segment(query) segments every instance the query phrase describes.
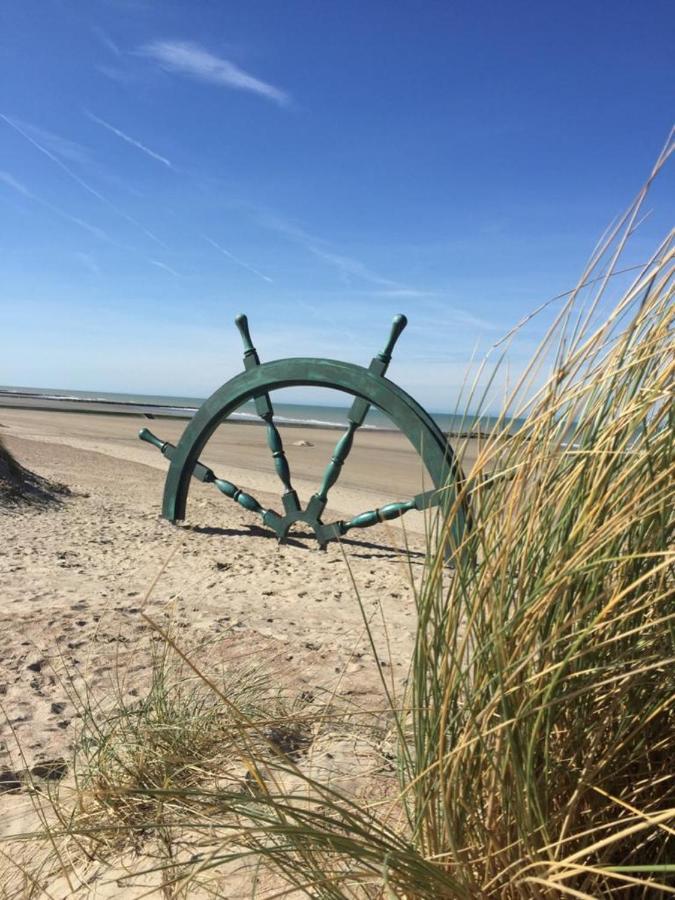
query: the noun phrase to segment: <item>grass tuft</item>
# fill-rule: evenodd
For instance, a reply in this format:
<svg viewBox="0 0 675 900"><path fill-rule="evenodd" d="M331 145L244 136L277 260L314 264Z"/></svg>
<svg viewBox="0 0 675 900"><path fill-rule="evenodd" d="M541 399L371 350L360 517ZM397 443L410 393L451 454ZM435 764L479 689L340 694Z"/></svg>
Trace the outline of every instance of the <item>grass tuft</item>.
<svg viewBox="0 0 675 900"><path fill-rule="evenodd" d="M0 437L0 508L21 505L48 506L59 503L64 496L68 496L71 492L69 488L63 484L52 482L45 478L30 471L20 464Z"/></svg>

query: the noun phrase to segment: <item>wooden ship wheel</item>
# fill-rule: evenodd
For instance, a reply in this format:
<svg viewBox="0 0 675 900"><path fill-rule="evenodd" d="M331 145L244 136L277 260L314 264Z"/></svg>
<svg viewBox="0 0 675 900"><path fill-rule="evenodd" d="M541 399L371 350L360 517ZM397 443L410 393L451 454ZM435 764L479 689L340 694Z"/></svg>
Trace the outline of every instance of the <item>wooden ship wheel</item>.
<svg viewBox="0 0 675 900"><path fill-rule="evenodd" d="M436 506L455 510L448 536L451 546L458 547L468 520L468 511L464 504L456 504L461 474L448 440L428 413L409 395L385 376L395 344L408 322L404 315L395 316L385 349L373 358L368 368L345 362L320 358L290 358L261 363L251 339L247 317L243 314L234 319L244 343L244 371L224 384L203 403L187 426L177 445L162 441L144 427L138 436L157 447L170 461L163 497L162 516L172 522L184 520L191 478L211 483L227 497L257 516L283 541L294 524L303 523L311 528L320 548L354 529L363 529L384 521L396 519L412 509L423 510ZM432 488L406 500L396 500L377 509L362 512L347 520L324 522L322 518L330 489L336 483L353 444L356 432L363 423L371 406L381 410L405 435L419 455L427 471ZM274 421L274 410L270 396L273 391L294 386L322 387L341 391L354 398L348 413L346 430L338 440L319 487L303 508L294 488L280 433ZM283 513L264 507L258 500L229 481L219 477L198 458L217 427L245 403L252 400L264 425L275 469L283 488L281 499Z"/></svg>

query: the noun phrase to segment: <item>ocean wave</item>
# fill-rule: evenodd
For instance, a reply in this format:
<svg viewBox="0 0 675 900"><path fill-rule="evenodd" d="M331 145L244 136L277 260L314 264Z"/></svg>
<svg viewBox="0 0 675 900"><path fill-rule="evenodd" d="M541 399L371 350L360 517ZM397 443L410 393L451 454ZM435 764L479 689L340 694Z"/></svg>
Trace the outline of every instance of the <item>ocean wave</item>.
<svg viewBox="0 0 675 900"><path fill-rule="evenodd" d="M346 427L347 421L324 420L311 418L298 418L281 415L275 415L274 418L275 423L280 424L295 425L311 427L326 427L338 429ZM230 419L259 420L259 416L254 413L247 413L235 412L231 414ZM360 427L370 430L383 430L377 426L365 424Z"/></svg>

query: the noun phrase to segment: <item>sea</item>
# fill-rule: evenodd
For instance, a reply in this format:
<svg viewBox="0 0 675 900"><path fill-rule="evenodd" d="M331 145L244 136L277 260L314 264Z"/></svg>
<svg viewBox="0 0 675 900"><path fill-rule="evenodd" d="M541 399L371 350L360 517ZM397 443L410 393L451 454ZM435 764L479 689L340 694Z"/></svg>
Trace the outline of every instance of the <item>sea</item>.
<svg viewBox="0 0 675 900"><path fill-rule="evenodd" d="M149 417L156 416L191 418L205 398L125 393L0 385L0 405L39 407L43 404L52 408L121 412ZM340 429L346 426L349 407L323 404L280 402L274 397L275 422L281 425ZM452 434L487 433L493 430L498 420L493 416L460 415L434 411L428 411L443 432ZM372 430L395 431L396 427L387 416L375 407L371 407L363 427ZM243 405L229 417L234 421L260 422L252 401ZM503 421L501 426L515 432L522 423L518 420Z"/></svg>

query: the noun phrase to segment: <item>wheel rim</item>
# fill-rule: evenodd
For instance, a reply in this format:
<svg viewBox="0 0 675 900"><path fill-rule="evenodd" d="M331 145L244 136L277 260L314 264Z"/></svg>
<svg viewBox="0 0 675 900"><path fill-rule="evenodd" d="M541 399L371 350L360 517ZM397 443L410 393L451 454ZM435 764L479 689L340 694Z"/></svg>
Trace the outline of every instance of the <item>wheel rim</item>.
<svg viewBox="0 0 675 900"><path fill-rule="evenodd" d="M426 506L437 505L450 509L455 503L461 474L449 443L432 418L411 396L391 381L360 366L340 361L312 358L296 358L271 361L246 370L221 386L200 408L186 428L173 453L165 485L162 515L171 521L184 520L191 477L200 454L217 427L244 403L281 388L301 386L330 388L360 398L384 412L407 438L422 460L436 491L433 502L424 501ZM281 539L296 520L311 525L320 544L340 535L323 525L320 516L312 513L309 507L268 521ZM458 546L464 530L466 517L463 505L457 504L449 535L452 544Z"/></svg>

